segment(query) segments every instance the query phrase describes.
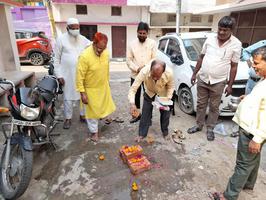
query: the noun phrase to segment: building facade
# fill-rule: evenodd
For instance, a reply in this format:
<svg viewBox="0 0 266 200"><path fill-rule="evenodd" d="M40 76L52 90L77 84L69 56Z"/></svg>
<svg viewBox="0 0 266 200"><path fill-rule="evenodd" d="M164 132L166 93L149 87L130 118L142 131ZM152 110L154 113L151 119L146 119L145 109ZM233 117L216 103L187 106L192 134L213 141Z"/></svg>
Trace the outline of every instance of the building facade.
<svg viewBox="0 0 266 200"><path fill-rule="evenodd" d="M210 31L212 26L213 18L213 14L201 14L193 15L194 10L197 10L201 8L206 8L215 5L215 0L204 0L206 1L198 0L181 0L181 12L179 20L179 32L185 32L206 31ZM150 20L151 34L154 37L159 37L163 35L168 32L176 32L176 12L177 4L176 0L155 0L150 2Z"/></svg>
<svg viewBox="0 0 266 200"><path fill-rule="evenodd" d="M149 21L149 17L148 6L144 5L127 5L127 0L100 1L94 0L81 0L76 3L72 3L72 1L62 0L53 0L53 13L57 30L58 36L66 31L66 22L69 17L73 17L77 18L80 22L80 28L81 34L85 36L91 40L95 32L99 31L105 33L108 37L108 48L112 58L126 58L126 50L131 41L137 37L137 26L140 21L147 22Z"/></svg>
<svg viewBox="0 0 266 200"><path fill-rule="evenodd" d="M236 19L236 26L233 33L236 37L240 39L244 47L255 43L261 40L266 40L266 0L244 0L240 1L232 0L217 0L217 5L206 9L202 9L193 13L198 14L212 14L214 15L213 19L212 30L215 31L217 30L217 25L220 18L226 15L230 15Z"/></svg>
<svg viewBox="0 0 266 200"><path fill-rule="evenodd" d="M46 7L42 6L25 6L23 7L14 7L11 11L13 22L14 27L15 31L18 30L29 30L40 31L44 31L48 38L52 37L50 25Z"/></svg>
<svg viewBox="0 0 266 200"><path fill-rule="evenodd" d="M150 37L156 40L161 36L168 32L176 32L176 0L53 0L52 8L57 31L58 35L59 35L66 31L66 22L69 17L74 17L80 20L80 29L82 34L91 40L95 32L99 31L107 34L109 39L108 48L112 58L125 58L127 48L131 41L136 38L137 24L141 21L148 23L150 27ZM187 0L181 2L180 32L203 31L211 30L213 15L193 15L192 11L199 8L215 5L215 0Z"/></svg>

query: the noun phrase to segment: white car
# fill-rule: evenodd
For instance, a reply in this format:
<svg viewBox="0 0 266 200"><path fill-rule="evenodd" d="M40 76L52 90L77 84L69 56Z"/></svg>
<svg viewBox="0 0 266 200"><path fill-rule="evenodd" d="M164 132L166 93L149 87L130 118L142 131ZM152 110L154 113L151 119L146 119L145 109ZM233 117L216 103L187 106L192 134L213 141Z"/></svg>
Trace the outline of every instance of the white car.
<svg viewBox="0 0 266 200"><path fill-rule="evenodd" d="M169 33L159 39L158 46L157 58L165 62L168 67L172 68L174 74L175 84L175 93L178 97L178 104L181 110L188 114L193 114L196 110L197 94L196 85L191 85L191 77L203 45L207 37L216 33L210 32L191 32L187 33L183 33L179 34L175 33ZM245 93L245 87L248 77L249 77L248 70L249 69L247 63L241 61L238 65L237 75L236 76L235 81L232 87L233 90L231 95L227 97L223 94L219 108L220 112L220 116L232 116L234 113L234 111L230 109L228 105L232 97L239 97Z"/></svg>

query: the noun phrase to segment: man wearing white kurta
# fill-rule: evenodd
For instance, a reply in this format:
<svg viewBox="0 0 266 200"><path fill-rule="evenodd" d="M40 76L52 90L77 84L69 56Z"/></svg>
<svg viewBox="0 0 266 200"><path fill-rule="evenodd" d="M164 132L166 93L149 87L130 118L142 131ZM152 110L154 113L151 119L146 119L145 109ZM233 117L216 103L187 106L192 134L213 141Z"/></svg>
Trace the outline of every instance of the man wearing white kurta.
<svg viewBox="0 0 266 200"><path fill-rule="evenodd" d="M74 18L69 18L67 21L67 32L58 37L56 43L54 51L55 55L54 59L55 73L59 80L64 86L64 115L65 119L63 127L65 129L69 129L71 125L71 120L73 112L73 103L78 100L80 100L80 94L76 91L75 84L76 67L79 55L85 48L91 44L90 40L79 34L79 21ZM81 109L80 115L83 116L85 112Z"/></svg>

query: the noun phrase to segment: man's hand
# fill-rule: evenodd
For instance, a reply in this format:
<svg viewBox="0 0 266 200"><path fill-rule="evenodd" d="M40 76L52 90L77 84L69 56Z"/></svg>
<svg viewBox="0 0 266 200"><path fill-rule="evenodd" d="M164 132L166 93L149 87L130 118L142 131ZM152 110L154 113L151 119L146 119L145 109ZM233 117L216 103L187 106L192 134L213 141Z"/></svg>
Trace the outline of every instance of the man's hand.
<svg viewBox="0 0 266 200"><path fill-rule="evenodd" d="M247 95L242 95L239 97L241 101L242 100L246 97L246 96Z"/></svg>
<svg viewBox="0 0 266 200"><path fill-rule="evenodd" d="M85 92L82 92L81 95L81 99L83 103L84 104L88 104L88 98Z"/></svg>
<svg viewBox="0 0 266 200"><path fill-rule="evenodd" d="M249 142L249 152L254 154L259 153L261 148L261 144L259 143L257 143L252 140Z"/></svg>
<svg viewBox="0 0 266 200"><path fill-rule="evenodd" d="M228 85L225 90L226 97L232 94L232 86Z"/></svg>
<svg viewBox="0 0 266 200"><path fill-rule="evenodd" d="M140 67L137 69L137 73L139 73L144 66Z"/></svg>
<svg viewBox="0 0 266 200"><path fill-rule="evenodd" d="M65 83L64 78L58 78L59 83L64 86Z"/></svg>
<svg viewBox="0 0 266 200"><path fill-rule="evenodd" d="M130 113L134 118L136 114L138 112L137 108L135 104L130 104Z"/></svg>
<svg viewBox="0 0 266 200"><path fill-rule="evenodd" d="M194 85L196 81L196 74L193 73L192 77L191 78L191 84Z"/></svg>

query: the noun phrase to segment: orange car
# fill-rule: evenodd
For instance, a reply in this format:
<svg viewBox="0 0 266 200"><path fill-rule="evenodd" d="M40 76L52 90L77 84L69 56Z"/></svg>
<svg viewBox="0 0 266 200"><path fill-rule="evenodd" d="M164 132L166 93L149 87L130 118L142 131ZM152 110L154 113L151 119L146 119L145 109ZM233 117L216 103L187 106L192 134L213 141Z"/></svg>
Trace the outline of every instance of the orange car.
<svg viewBox="0 0 266 200"><path fill-rule="evenodd" d="M16 42L17 44L20 61L28 61L33 65L42 65L46 62L50 60L50 57L52 53L52 48L50 40L45 36L44 32L40 31L41 32L35 32L29 31L19 30L15 32L16 38Z"/></svg>

